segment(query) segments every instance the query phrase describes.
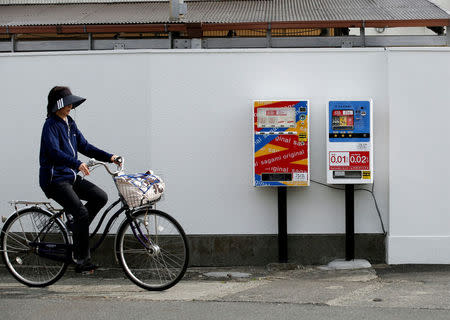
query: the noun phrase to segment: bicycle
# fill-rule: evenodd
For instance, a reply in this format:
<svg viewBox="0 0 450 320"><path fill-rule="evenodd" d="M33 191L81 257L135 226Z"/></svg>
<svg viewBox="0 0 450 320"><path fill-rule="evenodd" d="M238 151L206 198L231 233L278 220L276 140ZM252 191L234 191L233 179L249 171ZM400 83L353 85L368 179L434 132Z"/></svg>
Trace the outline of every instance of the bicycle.
<svg viewBox="0 0 450 320"><path fill-rule="evenodd" d="M112 177L119 192L119 198L104 211L90 239L94 239L109 212L120 203L121 207L110 217L100 238L91 249L91 253L98 248L106 237L112 225L121 214L125 216L118 229L114 245L116 258L128 278L139 287L149 290L165 290L177 284L185 274L189 258L189 249L186 235L181 226L175 219L166 213L156 209L156 203L161 199L162 191L157 188L161 180L156 177L150 185L159 197L150 201L144 201L145 197L137 197L136 189L131 184L128 190L133 191L129 195L124 188L123 177L134 177L130 175L125 175L122 157L116 171L111 171L107 164L91 159L87 164L91 171L102 165ZM54 208L48 201L10 201L16 210L5 220L1 232L0 241L3 261L9 271L16 280L30 287L43 287L53 284L63 276L69 264L74 263L72 256L73 244L70 229L69 216L61 209ZM133 176L148 178L149 173Z"/></svg>

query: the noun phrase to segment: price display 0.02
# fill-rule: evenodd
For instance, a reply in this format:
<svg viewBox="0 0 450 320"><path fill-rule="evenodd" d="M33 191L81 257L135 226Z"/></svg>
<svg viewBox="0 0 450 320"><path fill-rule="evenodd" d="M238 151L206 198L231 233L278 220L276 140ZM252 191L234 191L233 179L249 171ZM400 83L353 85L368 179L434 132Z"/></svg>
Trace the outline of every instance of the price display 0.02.
<svg viewBox="0 0 450 320"><path fill-rule="evenodd" d="M370 154L368 151L360 152L352 152L331 151L329 154L329 166L330 170L370 170L369 163L370 165Z"/></svg>

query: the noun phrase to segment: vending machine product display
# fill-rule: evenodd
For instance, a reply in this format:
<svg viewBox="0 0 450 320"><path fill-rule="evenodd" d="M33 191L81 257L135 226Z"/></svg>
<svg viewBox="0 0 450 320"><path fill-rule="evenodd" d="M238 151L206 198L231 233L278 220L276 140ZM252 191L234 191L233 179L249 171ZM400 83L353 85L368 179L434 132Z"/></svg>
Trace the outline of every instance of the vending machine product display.
<svg viewBox="0 0 450 320"><path fill-rule="evenodd" d="M309 162L309 102L305 100L267 101L260 101L253 102L254 123L253 128L254 160L253 166L254 170L254 186L309 186L310 177Z"/></svg>
<svg viewBox="0 0 450 320"><path fill-rule="evenodd" d="M373 107L371 99L354 101L330 100L327 106L327 182L330 184L362 184L373 183L373 115L372 111Z"/></svg>

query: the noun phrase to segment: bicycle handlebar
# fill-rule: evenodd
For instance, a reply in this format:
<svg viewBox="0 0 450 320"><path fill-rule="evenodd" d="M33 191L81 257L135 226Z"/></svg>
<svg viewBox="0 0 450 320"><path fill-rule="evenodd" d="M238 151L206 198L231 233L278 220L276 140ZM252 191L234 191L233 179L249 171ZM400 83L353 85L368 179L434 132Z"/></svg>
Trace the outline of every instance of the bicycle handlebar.
<svg viewBox="0 0 450 320"><path fill-rule="evenodd" d="M123 172L124 166L124 161L123 157L117 157L115 161L116 162L118 162L119 164L116 163L117 169L119 170L115 171L111 171L107 164L105 162L97 161L96 159L92 158L88 161L86 165L88 166L88 168L93 170L96 167L100 165L104 166L106 170L110 175L115 176L119 175L119 173Z"/></svg>

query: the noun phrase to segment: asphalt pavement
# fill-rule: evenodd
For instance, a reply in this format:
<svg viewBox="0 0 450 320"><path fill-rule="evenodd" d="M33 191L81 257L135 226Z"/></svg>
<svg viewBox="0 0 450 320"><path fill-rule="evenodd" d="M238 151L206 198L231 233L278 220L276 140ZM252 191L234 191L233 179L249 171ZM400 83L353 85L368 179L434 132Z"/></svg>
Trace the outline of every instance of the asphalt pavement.
<svg viewBox="0 0 450 320"><path fill-rule="evenodd" d="M81 319L258 319L450 319L450 266L393 266L379 265L368 269L346 270L324 270L317 267L291 266L293 270L282 270L277 264L266 267L190 268L183 280L174 287L163 292L152 292L141 289L125 278L120 269L100 269L93 275L77 275L70 269L63 278L54 285L44 288L28 288L17 282L3 270L0 274L0 319L62 319Z"/></svg>

